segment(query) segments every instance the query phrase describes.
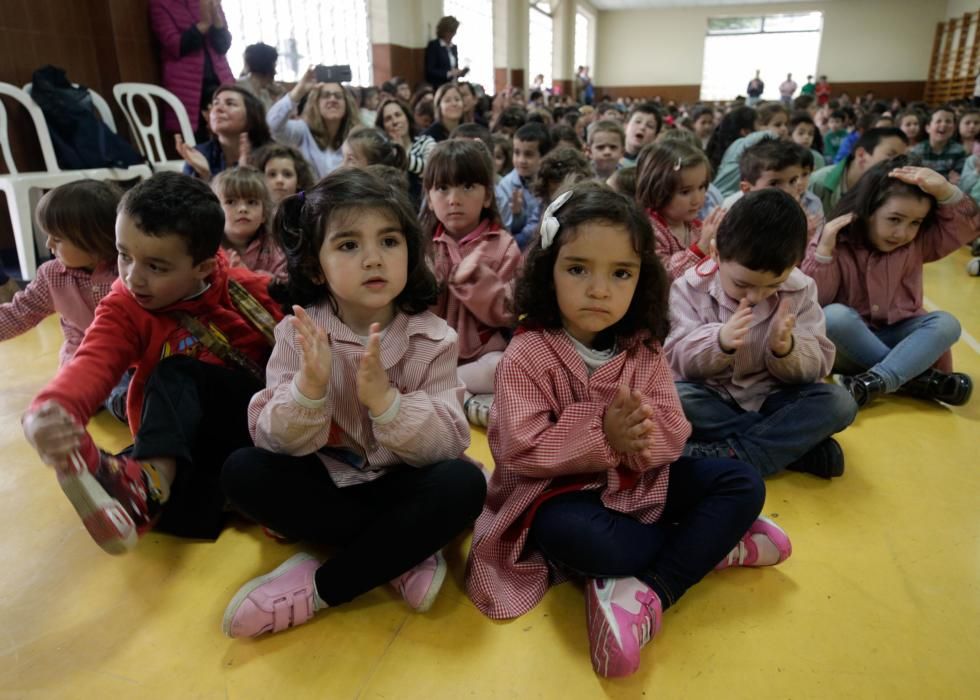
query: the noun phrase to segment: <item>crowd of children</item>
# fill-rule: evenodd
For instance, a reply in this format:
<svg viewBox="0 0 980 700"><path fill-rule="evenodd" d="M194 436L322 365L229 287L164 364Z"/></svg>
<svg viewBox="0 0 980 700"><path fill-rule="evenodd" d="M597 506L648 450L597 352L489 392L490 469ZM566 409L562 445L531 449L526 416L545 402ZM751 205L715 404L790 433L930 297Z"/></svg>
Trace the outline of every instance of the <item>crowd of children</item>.
<svg viewBox="0 0 980 700"><path fill-rule="evenodd" d="M0 339L12 338L58 312L65 338L57 374L29 405L22 428L96 543L110 553L128 552L149 529L214 539L224 526L228 505L275 537L335 547L325 562L303 552L243 585L227 605L222 629L233 638L283 631L388 582L415 611L428 610L447 575L441 548L473 524L464 585L475 606L492 619L519 617L535 606L551 585L570 578L584 582L591 661L600 676L632 674L669 608L713 569L777 565L792 554L789 536L761 514L767 476L789 469L831 480L845 473L845 454L835 439L874 398L898 392L957 406L970 400L972 379L952 368L951 352L961 328L952 314L923 309L922 266L976 240L980 232L980 112L949 106L863 104L858 111L834 101L682 106L650 102L542 105L539 93L528 111L512 90L483 102L466 83L420 92L408 103L399 84L358 111L347 86L317 83L311 70L267 114L274 140L253 151L244 135L234 168L225 149L187 175L160 173L127 191L85 180L46 193L35 215L54 257L0 312ZM129 422L134 446L117 456L98 449L85 426L106 400ZM495 468L489 476L467 456L471 423L486 426ZM422 134L416 126L427 103L436 121Z"/></svg>

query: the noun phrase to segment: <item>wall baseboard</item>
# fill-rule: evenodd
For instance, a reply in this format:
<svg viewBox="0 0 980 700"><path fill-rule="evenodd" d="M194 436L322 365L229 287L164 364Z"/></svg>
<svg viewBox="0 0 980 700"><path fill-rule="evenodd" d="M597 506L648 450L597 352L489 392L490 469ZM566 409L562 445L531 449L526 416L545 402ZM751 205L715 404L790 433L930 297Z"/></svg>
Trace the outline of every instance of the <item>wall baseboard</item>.
<svg viewBox="0 0 980 700"><path fill-rule="evenodd" d="M879 98L889 100L896 97L906 101L921 100L924 94L926 81L856 81L840 82L834 81L831 85L834 97L846 91L852 99L863 95L870 90ZM671 100L680 103L693 103L699 100L700 84L693 85L646 85L624 86L601 86L596 89L597 100L601 96L609 95L615 99L620 97L649 98L659 97L666 102Z"/></svg>

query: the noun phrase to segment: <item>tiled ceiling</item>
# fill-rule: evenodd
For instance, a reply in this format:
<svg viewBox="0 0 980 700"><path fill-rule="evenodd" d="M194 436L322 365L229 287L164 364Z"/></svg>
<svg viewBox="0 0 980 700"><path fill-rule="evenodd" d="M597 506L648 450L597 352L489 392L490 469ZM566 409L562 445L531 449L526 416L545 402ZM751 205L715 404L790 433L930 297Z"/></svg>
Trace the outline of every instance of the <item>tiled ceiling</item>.
<svg viewBox="0 0 980 700"><path fill-rule="evenodd" d="M761 5L794 2L806 2L811 0L590 0L591 4L599 10L657 9L666 8L679 8L699 6L753 5Z"/></svg>

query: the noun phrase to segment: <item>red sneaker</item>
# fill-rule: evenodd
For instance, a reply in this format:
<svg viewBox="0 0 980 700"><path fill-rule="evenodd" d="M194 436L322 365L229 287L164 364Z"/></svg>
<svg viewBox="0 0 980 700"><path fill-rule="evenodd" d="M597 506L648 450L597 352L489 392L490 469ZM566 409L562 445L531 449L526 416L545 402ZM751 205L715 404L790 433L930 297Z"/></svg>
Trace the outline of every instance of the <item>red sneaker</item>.
<svg viewBox="0 0 980 700"><path fill-rule="evenodd" d="M134 547L139 537L152 528L159 515L159 504L148 496L143 469L137 461L129 457L112 456L93 447L86 450L91 456L87 461L80 450L73 452L69 461L69 471L57 471L60 486L95 542L109 554L123 554Z"/></svg>

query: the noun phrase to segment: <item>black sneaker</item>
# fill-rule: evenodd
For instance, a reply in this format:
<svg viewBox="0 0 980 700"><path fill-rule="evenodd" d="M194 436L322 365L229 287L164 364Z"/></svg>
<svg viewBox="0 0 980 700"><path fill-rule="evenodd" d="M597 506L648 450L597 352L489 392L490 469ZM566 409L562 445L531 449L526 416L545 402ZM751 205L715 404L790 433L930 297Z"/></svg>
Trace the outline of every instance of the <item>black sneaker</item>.
<svg viewBox="0 0 980 700"><path fill-rule="evenodd" d="M869 403L875 396L886 393L884 381L881 377L873 372L870 371L851 376L845 375L839 375L839 383L850 392L858 407L862 407Z"/></svg>
<svg viewBox="0 0 980 700"><path fill-rule="evenodd" d="M489 416L493 401L494 394L476 394L467 399L464 404L464 411L469 422L473 425L485 428L488 424Z"/></svg>
<svg viewBox="0 0 980 700"><path fill-rule="evenodd" d="M948 374L934 369L930 369L905 384L901 389L902 393L916 397L938 400L950 405L963 405L967 403L972 393L972 380L967 374L955 372Z"/></svg>
<svg viewBox="0 0 980 700"><path fill-rule="evenodd" d="M787 470L809 473L824 479L829 479L842 476L844 472L844 456L840 445L832 438L827 438L815 446L793 463L787 466Z"/></svg>

